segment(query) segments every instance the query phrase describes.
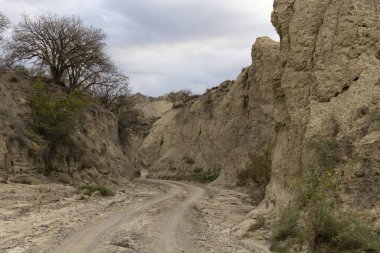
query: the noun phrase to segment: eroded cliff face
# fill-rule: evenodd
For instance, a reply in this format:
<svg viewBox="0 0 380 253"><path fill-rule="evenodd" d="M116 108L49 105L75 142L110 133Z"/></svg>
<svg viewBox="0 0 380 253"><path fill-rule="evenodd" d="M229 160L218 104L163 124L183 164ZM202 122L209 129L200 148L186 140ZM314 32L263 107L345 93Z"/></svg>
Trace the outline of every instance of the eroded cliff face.
<svg viewBox="0 0 380 253"><path fill-rule="evenodd" d="M358 208L373 209L380 204L380 130L379 123L380 107L380 2L371 0L336 1L326 0L275 0L272 21L281 39L280 44L267 38L258 38L252 49L253 64L242 71L236 81L227 81L198 98L186 103L183 108L168 111L155 124L144 140L137 159L141 168L146 168L154 175L189 173L194 170L222 170L217 183L233 185L236 181L236 176L249 162L249 153L259 153L266 149L270 151L272 160L271 181L267 188L265 198L255 213L267 213L287 204L292 197L291 186L293 179L307 173L309 160L308 144L310 140L335 139L347 149L341 159L343 168L342 179L346 188L342 198L348 205Z"/></svg>
<svg viewBox="0 0 380 253"><path fill-rule="evenodd" d="M380 145L379 120L375 118L379 114L380 90L380 61L377 56L380 49L380 1L312 1L276 0L274 4L274 10L272 14L272 21L281 38L281 88L285 97L288 119L284 128L277 133L278 139L273 155L272 179L268 192L267 200L281 202L281 197L276 197L278 185L286 185L294 173L303 173L308 169L307 142L312 139L334 138L348 147L343 179L349 195L348 202L361 202L354 205L369 208L378 205L380 185Z"/></svg>
<svg viewBox="0 0 380 253"><path fill-rule="evenodd" d="M83 125L76 130L73 137L79 147L68 147L60 148L49 160L50 171L48 177L65 183L84 182L94 182L98 183L120 177L130 178L133 172L132 164L129 157L124 152L118 136L118 125L116 117L110 112L95 105L89 105L82 117ZM1 129L0 136L0 181L12 181L26 183L31 183L45 180L46 171L43 147L31 133L25 122L26 116L30 110L27 101L33 82L19 74L11 73L0 75L0 125Z"/></svg>
<svg viewBox="0 0 380 253"><path fill-rule="evenodd" d="M260 153L265 149L270 150L275 142L275 134L277 125L274 119L274 115L281 117L285 116L282 111L283 107L275 105L282 103L277 101L277 96L282 96L281 92L276 93L280 83L279 44L268 38L259 38L252 49L253 65L243 70L236 81L227 81L216 87L199 97L189 101L181 108L170 110L156 122L141 146L139 152L140 165L148 169L150 173L158 176L188 173L195 171L222 171L217 182L225 184L234 184L237 171L244 169L246 164L249 160L249 153Z"/></svg>

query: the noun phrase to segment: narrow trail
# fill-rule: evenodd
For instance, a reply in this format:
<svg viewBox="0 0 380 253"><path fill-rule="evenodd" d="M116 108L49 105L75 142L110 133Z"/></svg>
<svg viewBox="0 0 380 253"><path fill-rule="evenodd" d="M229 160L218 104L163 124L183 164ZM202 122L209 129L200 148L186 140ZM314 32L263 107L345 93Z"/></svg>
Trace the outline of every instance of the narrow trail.
<svg viewBox="0 0 380 253"><path fill-rule="evenodd" d="M182 186L183 186L189 197L182 202L181 204L177 205L165 215L161 218L160 222L163 226L161 231L163 232L156 243L156 249L160 252L174 253L179 252L194 252L192 249L196 248L192 244L187 235L187 222L185 218L186 209L187 210L203 196L206 191L204 188L196 187L177 183Z"/></svg>
<svg viewBox="0 0 380 253"><path fill-rule="evenodd" d="M111 252L120 253L207 253L212 252L225 253L229 252L250 253L257 253L266 252L254 247L249 247L229 233L221 233L221 230L226 228L221 214L229 211L227 206L223 209L225 203L215 204L221 201L210 199L208 188L194 184L159 180L142 180L138 183L159 186L163 191L155 196L133 202L122 210L112 212L100 219L92 221L88 226L77 232L72 233L52 249L47 248L39 252L70 253L107 253ZM219 195L227 202L236 197L233 193L224 193ZM215 206L207 206L212 200Z"/></svg>
<svg viewBox="0 0 380 253"><path fill-rule="evenodd" d="M95 252L99 245L111 237L117 231L120 226L130 222L139 215L151 207L159 203L174 197L181 192L182 188L176 185L165 182L160 183L170 187L169 191L163 195L142 203L135 204L129 207L128 210L124 210L113 214L102 221L98 221L77 234L75 234L71 237L65 240L60 248L55 253L80 253Z"/></svg>

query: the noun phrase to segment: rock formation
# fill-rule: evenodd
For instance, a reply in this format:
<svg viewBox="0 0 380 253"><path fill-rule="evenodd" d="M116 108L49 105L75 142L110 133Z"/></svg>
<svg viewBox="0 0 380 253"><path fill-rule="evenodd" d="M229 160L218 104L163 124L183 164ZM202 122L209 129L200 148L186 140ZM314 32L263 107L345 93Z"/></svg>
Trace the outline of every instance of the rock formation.
<svg viewBox="0 0 380 253"><path fill-rule="evenodd" d="M374 208L380 204L380 132L379 123L380 107L380 2L371 0L338 1L290 0L275 0L272 22L280 36L280 44L268 38L258 38L252 49L252 65L241 72L236 81L227 81L185 104L182 108L170 110L155 123L139 149L138 156L139 164L155 175L187 173L197 169L222 171L217 183L231 185L235 183L237 173L249 163L249 153L261 153L265 148L271 152L272 164L272 176L266 192L266 197L258 209L266 212L284 204L291 198L290 183L295 176L300 176L308 170L308 143L310 139L322 140L332 137L345 146L343 181L346 189L345 203L358 208Z"/></svg>
<svg viewBox="0 0 380 253"><path fill-rule="evenodd" d="M154 125L139 150L139 158L149 171L159 175L183 173L190 173L194 170L221 170L222 173L218 181L225 184L233 184L238 169L243 169L248 160L249 153L261 152L265 148L269 149L274 145L276 124L273 115L282 113L276 111L276 91L279 85L280 72L279 57L279 44L268 38L259 38L252 50L252 56L255 60L253 65L243 70L236 81L227 81L199 97L189 101L183 107L171 110L162 116Z"/></svg>
<svg viewBox="0 0 380 253"><path fill-rule="evenodd" d="M157 99L136 95L138 102L136 108L143 113L142 126L132 139L131 154L126 154L117 137L117 120L111 113L96 107L90 108L85 115L88 123L87 133L78 131L77 136L87 145L89 154L95 158L95 162L88 165L74 161L65 155L56 159L58 173L87 177L89 169L99 176L130 174L133 167L140 170L147 170L152 177L161 177L198 172L221 171L216 183L223 185L235 185L239 174L251 161L251 155L268 151L271 156L271 179L264 198L257 193L258 185L251 185L253 196L262 202L252 214L267 213L287 204L293 195L291 184L293 179L307 173L310 157L308 146L310 140L334 139L345 149L340 159L342 167L341 179L344 185L344 191L341 197L343 203L350 207L377 212L380 205L380 2L375 0L275 0L272 21L280 37L280 42L276 42L267 37L259 38L252 47L252 65L244 69L235 81L227 81L198 97L193 97L174 105L165 97ZM2 76L0 82L1 96L0 176L5 177L16 174L27 174L40 168L41 158L32 156L35 144L23 135L25 128L22 117L28 109L25 103L25 91L28 85L12 85L9 76ZM85 173L81 173L82 167L89 167Z"/></svg>

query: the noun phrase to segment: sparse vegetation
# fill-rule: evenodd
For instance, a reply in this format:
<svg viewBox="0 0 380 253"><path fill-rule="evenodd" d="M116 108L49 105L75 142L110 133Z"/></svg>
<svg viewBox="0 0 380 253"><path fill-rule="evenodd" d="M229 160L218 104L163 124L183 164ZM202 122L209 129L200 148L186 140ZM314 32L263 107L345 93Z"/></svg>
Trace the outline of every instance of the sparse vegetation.
<svg viewBox="0 0 380 253"><path fill-rule="evenodd" d="M10 83L18 83L19 81L19 79L15 76L10 77L8 80Z"/></svg>
<svg viewBox="0 0 380 253"><path fill-rule="evenodd" d="M187 181L203 183L209 183L214 181L219 177L220 171L214 170L216 171L211 171L203 172L203 168L202 170L199 170L199 172L193 172L189 174L184 174L172 175L162 176L160 177L161 179L179 181Z"/></svg>
<svg viewBox="0 0 380 253"><path fill-rule="evenodd" d="M61 144L66 145L71 145L72 143L70 136L80 125L80 116L83 112L84 107L90 102L89 97L79 91L75 91L68 93L66 93L58 89L56 90L52 90L48 89L47 85L37 82L33 87L32 95L28 98L28 103L31 109L29 125L34 132L44 137L44 138L48 143L50 149Z"/></svg>
<svg viewBox="0 0 380 253"><path fill-rule="evenodd" d="M339 156L342 150L338 142L332 139L323 139L310 142L309 148L312 156L310 160L309 172L304 177L297 188L299 192L298 198L286 208L282 212L273 232L271 250L280 253L294 252L297 247L300 248L308 247L311 252L380 252L380 240L374 229L353 214L344 213L339 209L338 200L337 202L340 185Z"/></svg>
<svg viewBox="0 0 380 253"><path fill-rule="evenodd" d="M335 138L324 138L317 140L312 140L308 142L308 148L310 155L310 160L309 165L315 170L320 170L324 171L328 170L332 170L338 165L340 157L342 154L341 146Z"/></svg>
<svg viewBox="0 0 380 253"><path fill-rule="evenodd" d="M80 189L85 191L85 194L91 196L93 193L98 192L103 196L106 197L114 196L115 193L110 189L104 186L97 185L93 184L86 184L88 185L84 185L80 186Z"/></svg>
<svg viewBox="0 0 380 253"><path fill-rule="evenodd" d="M49 173L50 169L49 162L58 149L64 147L69 147L70 150L77 155L80 154L81 147L80 143L72 138L72 136L76 129L81 126L81 117L84 108L90 101L89 97L83 93L78 91L74 91L67 93L58 89L50 89L47 85L37 82L33 87L32 94L28 99L28 103L31 109L28 122L30 129L26 132L26 136L31 140L38 144L46 146L44 158L45 162L45 173Z"/></svg>
<svg viewBox="0 0 380 253"><path fill-rule="evenodd" d="M92 157L88 154L84 154L80 156L80 160L81 166L82 169L91 168L94 166L94 161Z"/></svg>
<svg viewBox="0 0 380 253"><path fill-rule="evenodd" d="M208 93L204 96L206 96L204 100L203 99L203 103L205 110L206 111L207 111L211 112L212 110L212 98L210 93Z"/></svg>
<svg viewBox="0 0 380 253"><path fill-rule="evenodd" d="M265 227L266 223L265 219L263 215L258 215L256 218L256 222L249 227L249 231L254 231L262 228Z"/></svg>
<svg viewBox="0 0 380 253"><path fill-rule="evenodd" d="M21 176L17 177L13 179L12 178L12 182L20 184L30 185L32 184L32 180L31 182L30 178L24 176Z"/></svg>
<svg viewBox="0 0 380 253"><path fill-rule="evenodd" d="M85 26L80 18L75 16L65 17L61 17L57 15L48 14L30 18L25 15L22 21L15 26L12 32L12 38L6 43L6 61L3 65L12 70L17 69L17 64L26 66L37 76L50 78L55 85L60 85L71 91L79 89L84 90L90 93L106 108L113 110L116 104L120 104L118 100L130 96L130 91L128 82L128 78L112 61L106 52L106 45L105 41L106 35L101 29L90 26ZM2 15L0 15L0 35L7 25L7 19Z"/></svg>
<svg viewBox="0 0 380 253"><path fill-rule="evenodd" d="M7 18L4 14L0 12L0 43L3 39L3 35L2 37L4 31L9 27L9 22L10 24L8 17Z"/></svg>
<svg viewBox="0 0 380 253"><path fill-rule="evenodd" d="M270 153L267 149L263 154L259 155L253 153L249 154L250 162L246 166L246 168L238 173L237 178L238 179L237 184L238 186L242 186L256 184L259 188L263 196L265 193L265 189L270 181L271 177L271 160Z"/></svg>
<svg viewBox="0 0 380 253"><path fill-rule="evenodd" d="M0 108L0 119L8 119L10 116L9 112L7 110L3 109Z"/></svg>
<svg viewBox="0 0 380 253"><path fill-rule="evenodd" d="M119 140L123 146L124 147L128 146L130 141L130 136L132 132L134 132L141 131L140 126L141 128L141 112L131 106L126 106L122 108L118 108L121 109L117 112L116 112L118 119L117 124L118 122L118 134Z"/></svg>
<svg viewBox="0 0 380 253"><path fill-rule="evenodd" d="M377 109L373 109L369 111L368 116L368 120L373 123L377 122L380 123L380 108L375 108Z"/></svg>
<svg viewBox="0 0 380 253"><path fill-rule="evenodd" d="M193 159L187 156L186 155L183 159L186 164L193 165L195 162Z"/></svg>
<svg viewBox="0 0 380 253"><path fill-rule="evenodd" d="M192 91L188 89L183 89L177 92L170 92L167 96L168 100L172 102L173 104L173 109L180 108L178 107L183 107L185 103L191 99L191 97Z"/></svg>
<svg viewBox="0 0 380 253"><path fill-rule="evenodd" d="M43 136L37 133L33 130L31 129L27 129L24 133L25 137L26 137L30 140L37 144L41 147L45 147L47 145L47 141L45 140Z"/></svg>

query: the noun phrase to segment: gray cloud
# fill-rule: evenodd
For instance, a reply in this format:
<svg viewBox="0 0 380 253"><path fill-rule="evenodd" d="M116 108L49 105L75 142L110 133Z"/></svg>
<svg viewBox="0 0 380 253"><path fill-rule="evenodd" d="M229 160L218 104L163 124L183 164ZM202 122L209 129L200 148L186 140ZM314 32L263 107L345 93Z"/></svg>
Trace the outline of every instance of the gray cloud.
<svg viewBox="0 0 380 253"><path fill-rule="evenodd" d="M130 77L130 81L134 90L150 95L159 95L174 90L187 88L199 93L227 79L234 79L241 69L251 63L250 54L250 48L256 37L267 35L277 40L276 32L270 23L270 16L272 1L268 0L236 0L232 1L210 0L95 0L65 0L64 2L56 0L0 0L1 10L15 22L20 19L20 14L24 13L32 16L47 12L57 13L61 15L79 15L87 24L103 28L108 35L109 51L115 61Z"/></svg>

